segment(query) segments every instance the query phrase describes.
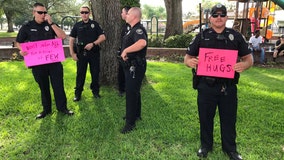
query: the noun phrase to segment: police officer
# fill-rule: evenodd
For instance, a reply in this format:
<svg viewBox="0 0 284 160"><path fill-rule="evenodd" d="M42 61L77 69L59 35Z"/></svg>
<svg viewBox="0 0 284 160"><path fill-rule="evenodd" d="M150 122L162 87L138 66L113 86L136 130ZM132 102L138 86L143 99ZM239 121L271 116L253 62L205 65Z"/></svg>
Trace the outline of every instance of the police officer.
<svg viewBox="0 0 284 160"><path fill-rule="evenodd" d="M126 21L131 27L127 34L123 38L122 46L121 51L122 51L121 56L127 65L124 67L124 71L126 84L126 116L125 118L126 122L124 127L122 128L121 133L125 134L131 131L135 128L136 121L141 119L141 96L140 91L143 79L145 75L146 69L146 59L145 59L147 48L147 34L145 29L141 23L140 24L142 14L140 8L136 7L132 7L128 12L126 17Z"/></svg>
<svg viewBox="0 0 284 160"><path fill-rule="evenodd" d="M196 154L200 157L207 157L208 152L212 151L213 143L213 134L214 118L217 105L219 111L221 132L222 148L225 153L227 153L230 159L241 160L242 158L237 151L236 144L236 130L237 102L237 89L236 85L238 82L239 74L253 65L253 59L246 42L241 34L231 29L225 27L227 19L227 11L225 6L221 4L216 4L211 10L209 19L212 27L199 33L191 43L188 48L184 61L185 65L192 68L196 68L199 62L198 57L200 48L223 49L237 51L238 55L241 60L232 66L235 72L235 78L233 79L216 77L208 76L198 76L199 81L196 86L198 93L197 100L200 124L200 135L201 147Z"/></svg>
<svg viewBox="0 0 284 160"><path fill-rule="evenodd" d="M119 96L121 96L122 97L125 92L125 80L123 68L123 64L119 63L118 72L118 84ZM123 40L123 38L125 34L129 31L130 27L128 23L124 23L122 27L121 38L121 43ZM125 21L127 13L130 8L129 6L126 6L122 8L121 17L124 21ZM119 55L118 55L120 59L121 53L121 46L119 50Z"/></svg>
<svg viewBox="0 0 284 160"><path fill-rule="evenodd" d="M73 101L78 101L81 99L81 95L83 90L85 81L87 68L88 64L90 65L90 70L92 82L91 81L90 87L95 98L100 98L99 89L99 83L100 61L100 49L99 44L104 41L105 41L106 37L105 38L104 32L96 21L89 19L90 14L90 10L88 6L82 6L80 9L80 13L82 20L74 25L72 30L71 30L69 42L69 47L70 53L72 57L77 63L77 72L76 79L75 96ZM77 43L75 43L76 37L77 39Z"/></svg>
<svg viewBox="0 0 284 160"><path fill-rule="evenodd" d="M33 75L35 80L38 84L40 88L41 92L41 99L43 107L43 111L35 117L38 119L43 118L47 115L51 113L52 110L51 105L51 98L49 82L50 80L52 86L55 98L57 110L65 114L69 115L73 115L73 112L67 109L66 104L66 95L64 90L63 77L63 67L61 62L54 63L41 65L31 67ZM20 43L26 42L53 39L56 37L59 38L64 39L66 36L65 32L58 27L54 22L53 24L51 17L47 13L46 9L44 5L40 3L35 3L33 7L33 13L34 19L21 27L17 36L16 41L16 46L20 49L20 53L23 57L28 53L21 51Z"/></svg>

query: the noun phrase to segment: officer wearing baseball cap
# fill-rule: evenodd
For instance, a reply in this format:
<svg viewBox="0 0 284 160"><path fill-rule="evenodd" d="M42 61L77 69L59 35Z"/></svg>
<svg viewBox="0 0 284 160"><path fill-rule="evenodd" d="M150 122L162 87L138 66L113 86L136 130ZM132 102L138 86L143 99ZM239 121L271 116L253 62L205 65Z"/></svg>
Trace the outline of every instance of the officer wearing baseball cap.
<svg viewBox="0 0 284 160"><path fill-rule="evenodd" d="M217 12L217 11L221 11L223 14L227 15L227 10L225 6L221 4L216 4L216 5L212 7L210 14L211 16Z"/></svg>
<svg viewBox="0 0 284 160"><path fill-rule="evenodd" d="M200 32L189 45L184 60L185 65L191 68L194 68L193 73L198 67L202 68L211 64L204 62L198 63L202 56L201 52L210 49L214 49L215 54L219 56L234 54L230 51L237 53L237 61L229 65L234 73L234 78L229 78L216 75L207 74L203 75L193 74L193 88L198 90L197 100L200 128L200 141L201 145L196 155L201 158L205 158L213 149L214 118L218 107L220 122L221 134L222 150L229 156L231 160L242 160L242 158L237 151L236 140L236 132L237 110L238 106L237 87L240 73L251 67L253 63L253 59L249 49L248 50L248 45L242 35L238 32L230 28L226 28L227 16L227 10L225 6L221 4L218 4L212 7L209 18L211 27ZM220 66L224 64L216 62L216 66Z"/></svg>

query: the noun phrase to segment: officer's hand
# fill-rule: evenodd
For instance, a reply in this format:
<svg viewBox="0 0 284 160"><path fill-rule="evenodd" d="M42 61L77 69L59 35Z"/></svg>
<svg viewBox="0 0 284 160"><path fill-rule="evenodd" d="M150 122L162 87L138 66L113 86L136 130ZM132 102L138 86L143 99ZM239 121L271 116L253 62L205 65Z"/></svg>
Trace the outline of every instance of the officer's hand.
<svg viewBox="0 0 284 160"><path fill-rule="evenodd" d="M28 54L26 51L20 51L22 50L19 51L20 55L24 56Z"/></svg>
<svg viewBox="0 0 284 160"><path fill-rule="evenodd" d="M198 59L196 57L192 57L186 54L185 58L184 56L184 61L185 65L192 68L196 68L196 67L198 64Z"/></svg>
<svg viewBox="0 0 284 160"><path fill-rule="evenodd" d="M235 64L234 69L236 72L240 73L247 69L248 67L248 66L247 62L239 62Z"/></svg>
<svg viewBox="0 0 284 160"><path fill-rule="evenodd" d="M71 54L72 58L74 61L78 61L78 59L77 54Z"/></svg>
<svg viewBox="0 0 284 160"><path fill-rule="evenodd" d="M125 49L121 54L122 59L125 61L128 59L127 54L125 51Z"/></svg>
<svg viewBox="0 0 284 160"><path fill-rule="evenodd" d="M94 47L94 44L93 43L89 43L83 48L89 51L90 50Z"/></svg>
<svg viewBox="0 0 284 160"><path fill-rule="evenodd" d="M45 21L46 21L50 24L52 24L52 20L50 15L49 14L45 14Z"/></svg>

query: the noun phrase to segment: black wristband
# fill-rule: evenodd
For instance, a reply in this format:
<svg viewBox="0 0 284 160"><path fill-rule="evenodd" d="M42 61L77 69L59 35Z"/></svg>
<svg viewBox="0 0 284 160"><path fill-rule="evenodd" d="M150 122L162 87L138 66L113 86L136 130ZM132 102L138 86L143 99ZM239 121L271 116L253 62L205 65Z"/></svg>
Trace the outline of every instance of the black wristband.
<svg viewBox="0 0 284 160"><path fill-rule="evenodd" d="M50 25L51 26L56 24L54 23L53 21Z"/></svg>

